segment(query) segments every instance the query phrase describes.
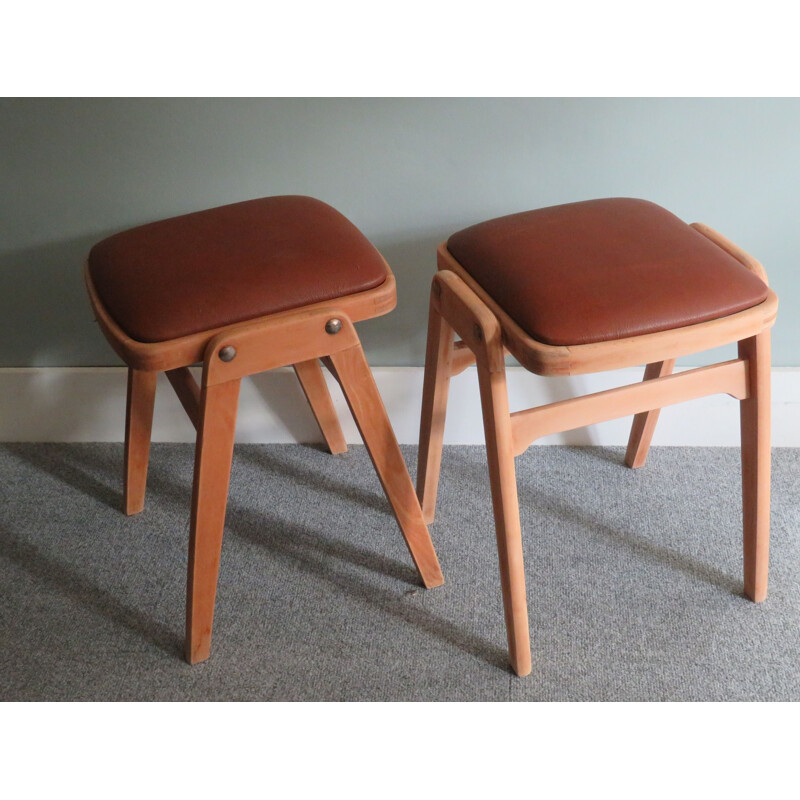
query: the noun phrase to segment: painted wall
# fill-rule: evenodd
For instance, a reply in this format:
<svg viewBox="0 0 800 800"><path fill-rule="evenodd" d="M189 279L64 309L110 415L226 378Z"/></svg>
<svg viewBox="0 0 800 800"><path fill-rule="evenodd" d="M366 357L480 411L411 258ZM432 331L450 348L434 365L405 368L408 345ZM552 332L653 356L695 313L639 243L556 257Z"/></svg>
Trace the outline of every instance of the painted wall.
<svg viewBox="0 0 800 800"><path fill-rule="evenodd" d="M438 241L467 224L515 211L601 196L640 196L663 205L687 221L703 221L727 235L763 262L782 303L772 348L775 366L800 366L800 277L795 266L800 249L800 99L3 99L0 108L0 366L55 366L119 364L92 322L81 279L82 262L91 244L113 232L155 219L255 197L287 193L310 194L331 203L356 223L384 254L397 275L400 303L394 314L359 326L373 365L422 365L428 293ZM704 364L709 358L694 355L683 363Z"/></svg>

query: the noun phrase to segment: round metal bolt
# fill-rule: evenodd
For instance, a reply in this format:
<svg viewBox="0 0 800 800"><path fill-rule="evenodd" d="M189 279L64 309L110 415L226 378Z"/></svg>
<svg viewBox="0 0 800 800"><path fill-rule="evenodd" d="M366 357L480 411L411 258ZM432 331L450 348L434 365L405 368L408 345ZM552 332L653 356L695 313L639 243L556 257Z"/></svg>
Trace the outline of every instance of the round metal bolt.
<svg viewBox="0 0 800 800"><path fill-rule="evenodd" d="M473 327L473 335L477 341L483 341L483 332L480 326L476 323Z"/></svg>
<svg viewBox="0 0 800 800"><path fill-rule="evenodd" d="M325 328L326 332L331 335L337 334L342 328L342 323L340 319L336 318L332 318L326 323Z"/></svg>
<svg viewBox="0 0 800 800"><path fill-rule="evenodd" d="M236 349L232 346L225 346L219 351L218 355L221 361L226 362L230 362L235 358L236 354Z"/></svg>

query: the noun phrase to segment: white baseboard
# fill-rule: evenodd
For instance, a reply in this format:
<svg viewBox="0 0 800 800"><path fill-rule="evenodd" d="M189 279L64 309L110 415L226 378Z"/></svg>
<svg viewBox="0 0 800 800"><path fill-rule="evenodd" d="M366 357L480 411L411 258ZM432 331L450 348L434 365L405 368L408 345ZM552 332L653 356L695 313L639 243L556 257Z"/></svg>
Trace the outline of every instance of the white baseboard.
<svg viewBox="0 0 800 800"><path fill-rule="evenodd" d="M0 441L115 442L122 441L126 391L125 368L0 368ZM291 369L281 369L243 380L236 441L254 443L321 442L321 436ZM737 402L728 396L715 396L664 409L653 441L658 445L737 446L739 433ZM567 378L540 378L517 366L507 369L512 411L642 380L641 368ZM416 367L376 367L374 374L400 443L416 445L418 438L423 369ZM445 439L447 444L484 444L476 372L472 367L452 380ZM773 445L800 447L800 368L777 368L773 370ZM153 441L193 442L195 433L166 379L160 375L153 430ZM544 438L540 444L623 445L627 442L630 417ZM348 443L361 442L337 384L327 375Z"/></svg>

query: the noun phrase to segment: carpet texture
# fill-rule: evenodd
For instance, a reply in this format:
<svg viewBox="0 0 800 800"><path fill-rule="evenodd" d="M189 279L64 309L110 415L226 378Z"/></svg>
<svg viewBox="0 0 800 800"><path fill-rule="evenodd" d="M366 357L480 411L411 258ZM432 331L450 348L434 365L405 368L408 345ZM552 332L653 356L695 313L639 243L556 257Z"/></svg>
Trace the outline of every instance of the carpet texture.
<svg viewBox="0 0 800 800"><path fill-rule="evenodd" d="M769 598L758 606L742 597L739 450L723 448L655 448L643 470L624 469L621 448L533 447L517 460L533 650L533 672L521 680L508 669L485 451L479 447L445 448L437 516L431 530L447 582L436 590L423 590L363 446L336 457L308 445L236 446L210 661L190 668L181 658L186 560L193 449L186 445L153 445L146 511L128 519L121 512L121 445L8 444L0 446L0 700L510 701L775 701L800 699L800 452L788 448L773 451L772 553ZM413 473L416 448L403 448Z"/></svg>

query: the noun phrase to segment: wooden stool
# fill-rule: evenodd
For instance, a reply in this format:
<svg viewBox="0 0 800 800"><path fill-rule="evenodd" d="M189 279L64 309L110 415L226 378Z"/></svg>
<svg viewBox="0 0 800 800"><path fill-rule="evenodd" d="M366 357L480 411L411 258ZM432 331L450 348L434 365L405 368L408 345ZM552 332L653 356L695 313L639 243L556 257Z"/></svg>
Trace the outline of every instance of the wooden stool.
<svg viewBox="0 0 800 800"><path fill-rule="evenodd" d="M353 323L390 312L396 304L395 278L379 253L347 219L324 203L307 197L285 196L248 201L152 223L114 235L92 248L84 276L98 323L112 347L129 367L125 447L124 506L127 515L143 509L157 373L164 370L197 431L188 567L185 655L190 664L208 659L241 378L281 366L292 364L332 453L347 449L318 359L322 359L341 386L425 587L443 584L442 573L406 467ZM202 362L202 384L199 388L187 366Z"/></svg>
<svg viewBox="0 0 800 800"><path fill-rule="evenodd" d="M755 603L764 600L767 590L770 472L770 329L777 314L777 301L761 264L716 232L701 224L688 225L657 205L636 199L605 199L570 204L507 216L472 226L451 236L438 250L438 271L432 285L422 414L417 487L426 521L433 522L441 457L449 378L477 362L496 530L510 662L518 676L530 673L531 663L524 569L514 459L539 437L631 414L635 414L625 462L630 467L643 466L661 407L715 393L726 393L740 400L744 536L744 591ZM508 350L525 368L539 375L574 375L646 364L643 383L510 413L503 360ZM671 375L676 357L738 341L738 359Z"/></svg>

